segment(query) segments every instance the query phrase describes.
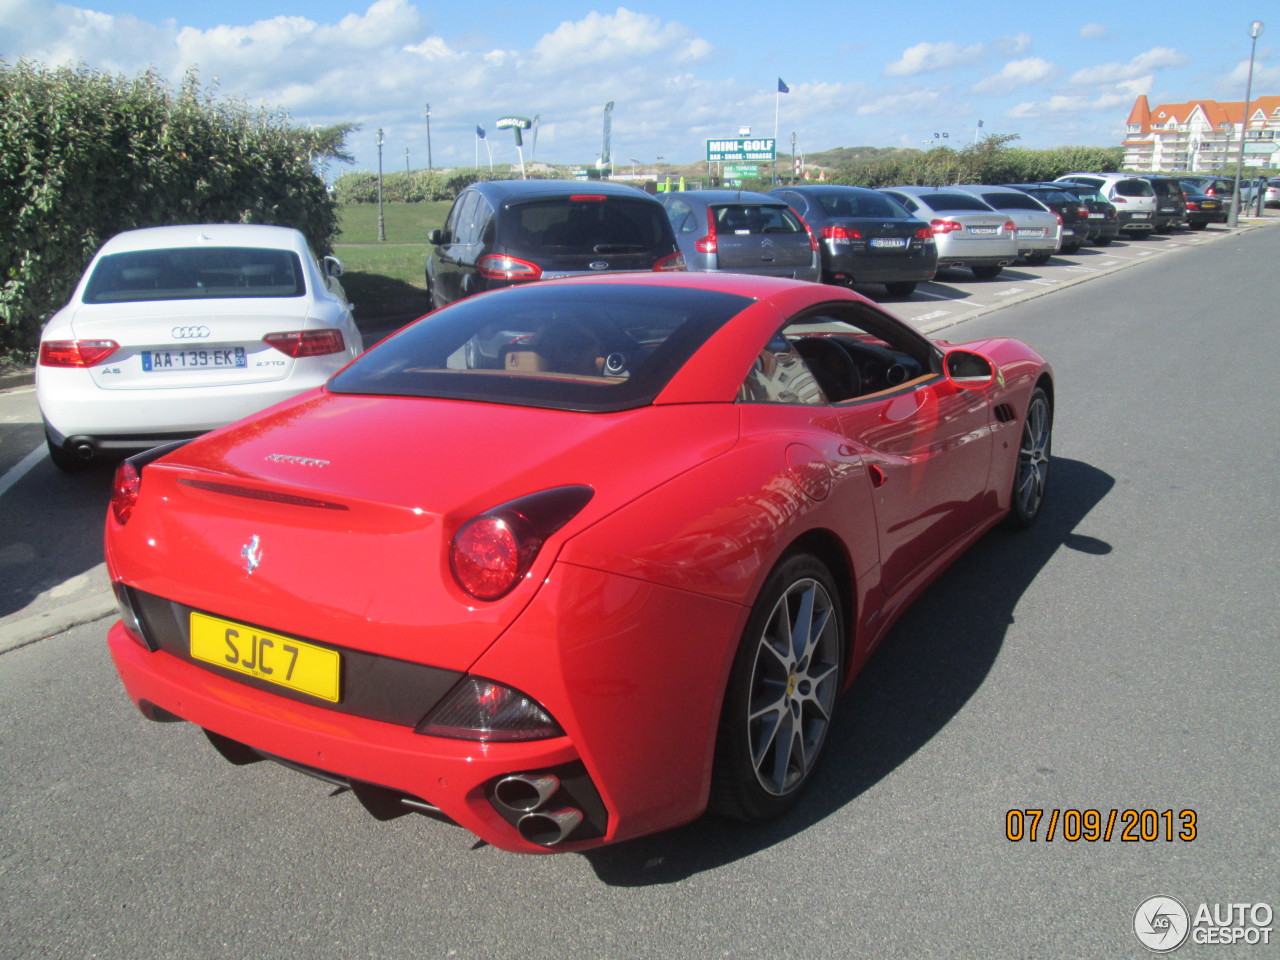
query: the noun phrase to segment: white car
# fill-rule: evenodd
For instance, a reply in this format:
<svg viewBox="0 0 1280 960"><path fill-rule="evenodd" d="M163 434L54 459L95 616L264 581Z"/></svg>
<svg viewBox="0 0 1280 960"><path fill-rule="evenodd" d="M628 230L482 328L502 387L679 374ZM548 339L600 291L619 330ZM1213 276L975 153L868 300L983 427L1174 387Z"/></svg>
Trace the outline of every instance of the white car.
<svg viewBox="0 0 1280 960"><path fill-rule="evenodd" d="M904 205L913 216L930 224L938 252L937 268L968 267L978 280L991 280L998 276L1004 267L1018 258L1019 249L1016 224L1008 214L998 211L975 195L944 187L894 186L879 189Z"/></svg>
<svg viewBox="0 0 1280 960"><path fill-rule="evenodd" d="M319 260L299 230L283 227L234 223L158 227L124 232L110 239L95 255L67 305L52 317L42 332L35 387L52 461L68 471L90 462L100 451L144 449L167 441L194 437L321 384L361 352L362 341L340 282L341 263L331 256Z"/></svg>

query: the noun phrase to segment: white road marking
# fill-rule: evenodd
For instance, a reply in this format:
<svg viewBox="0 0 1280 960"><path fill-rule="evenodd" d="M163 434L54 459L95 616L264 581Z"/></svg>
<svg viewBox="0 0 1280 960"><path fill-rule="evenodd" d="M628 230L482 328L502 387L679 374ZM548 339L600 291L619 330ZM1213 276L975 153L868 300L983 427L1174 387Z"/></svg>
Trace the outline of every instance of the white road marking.
<svg viewBox="0 0 1280 960"><path fill-rule="evenodd" d="M0 496L2 496L44 458L46 451L45 446L41 445L33 450L20 462L12 468L0 478Z"/></svg>

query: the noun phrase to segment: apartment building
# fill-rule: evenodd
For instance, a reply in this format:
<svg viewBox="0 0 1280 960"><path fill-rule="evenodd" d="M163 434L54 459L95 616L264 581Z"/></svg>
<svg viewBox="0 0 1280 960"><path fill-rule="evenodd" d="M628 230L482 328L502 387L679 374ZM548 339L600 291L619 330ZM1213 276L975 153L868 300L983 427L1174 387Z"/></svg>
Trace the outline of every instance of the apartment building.
<svg viewBox="0 0 1280 960"><path fill-rule="evenodd" d="M1211 172L1236 161L1239 155L1244 101L1222 102L1204 99L1150 106L1146 95L1139 95L1127 120L1124 169L1139 172ZM1245 125L1245 164L1249 167L1280 167L1280 96L1258 96L1250 101L1248 121Z"/></svg>

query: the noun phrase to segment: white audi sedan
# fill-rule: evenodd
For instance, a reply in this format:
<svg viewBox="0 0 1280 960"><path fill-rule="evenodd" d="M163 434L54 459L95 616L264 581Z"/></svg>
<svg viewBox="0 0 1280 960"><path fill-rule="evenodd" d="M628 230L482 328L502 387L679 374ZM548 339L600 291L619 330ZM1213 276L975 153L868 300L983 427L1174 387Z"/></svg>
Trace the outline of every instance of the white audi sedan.
<svg viewBox="0 0 1280 960"><path fill-rule="evenodd" d="M124 232L112 238L96 253L68 304L51 318L42 333L35 385L52 461L67 471L91 462L101 452L138 450L206 432L321 384L361 352L361 338L338 278L343 270L335 257L318 258L300 231L284 227L232 223L159 227Z"/></svg>

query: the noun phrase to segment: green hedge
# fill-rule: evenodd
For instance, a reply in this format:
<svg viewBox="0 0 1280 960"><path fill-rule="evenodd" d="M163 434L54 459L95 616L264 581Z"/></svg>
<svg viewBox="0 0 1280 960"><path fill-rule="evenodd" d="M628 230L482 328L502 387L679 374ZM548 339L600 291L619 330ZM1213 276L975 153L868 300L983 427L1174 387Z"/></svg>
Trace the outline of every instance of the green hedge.
<svg viewBox="0 0 1280 960"><path fill-rule="evenodd" d="M148 226L204 222L239 222L288 225L300 229L320 253L328 252L337 231L336 206L310 162L320 149L315 132L291 126L286 116L218 100L190 73L175 93L152 71L130 79L77 67L49 68L25 59L14 65L0 62L0 351L33 349L41 325L67 298L100 243L123 230Z"/></svg>

